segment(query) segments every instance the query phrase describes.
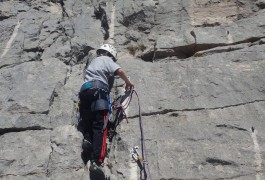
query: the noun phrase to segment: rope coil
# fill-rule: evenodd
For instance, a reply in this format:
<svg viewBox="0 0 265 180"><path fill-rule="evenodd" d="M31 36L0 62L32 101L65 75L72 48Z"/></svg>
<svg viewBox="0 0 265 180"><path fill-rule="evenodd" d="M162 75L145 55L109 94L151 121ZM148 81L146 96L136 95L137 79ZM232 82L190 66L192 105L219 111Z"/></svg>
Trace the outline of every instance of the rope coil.
<svg viewBox="0 0 265 180"><path fill-rule="evenodd" d="M129 93L129 98L127 102L124 105L120 104L113 104L112 107L114 110L118 110L122 112L124 118L125 116L127 123L129 122L126 114L125 111L129 106L130 103L132 99L133 94L135 94L137 98L138 104L139 122L141 138L141 150L142 158L137 157L136 160L137 163L140 168L141 172L140 173L141 179L147 180L151 180L150 172L146 155L146 151L144 134L143 127L141 111L140 101L138 93L133 89L131 89ZM137 156L139 156L138 154L137 152Z"/></svg>

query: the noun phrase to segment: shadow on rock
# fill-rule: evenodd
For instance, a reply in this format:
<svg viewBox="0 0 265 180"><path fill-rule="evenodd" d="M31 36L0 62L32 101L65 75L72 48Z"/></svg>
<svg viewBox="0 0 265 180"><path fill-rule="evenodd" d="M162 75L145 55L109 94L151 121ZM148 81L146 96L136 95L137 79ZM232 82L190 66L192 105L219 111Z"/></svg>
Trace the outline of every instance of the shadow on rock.
<svg viewBox="0 0 265 180"><path fill-rule="evenodd" d="M84 164L86 165L88 162L89 161L92 159L92 144L86 140L84 139L83 138L82 145L82 150L81 157L83 161ZM82 120L81 118L77 125L77 130L81 132L85 138L84 129L84 122Z"/></svg>

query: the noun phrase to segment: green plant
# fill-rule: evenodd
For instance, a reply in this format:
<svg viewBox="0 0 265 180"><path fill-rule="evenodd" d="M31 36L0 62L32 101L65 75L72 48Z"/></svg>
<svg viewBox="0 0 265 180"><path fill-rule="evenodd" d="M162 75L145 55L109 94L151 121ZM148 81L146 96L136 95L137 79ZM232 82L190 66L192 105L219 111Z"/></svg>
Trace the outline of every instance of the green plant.
<svg viewBox="0 0 265 180"><path fill-rule="evenodd" d="M143 51L147 48L143 45L145 44L140 44L139 46L139 50Z"/></svg>
<svg viewBox="0 0 265 180"><path fill-rule="evenodd" d="M139 51L143 51L147 48L143 45L145 44L139 44L135 45L130 45L126 47L128 48L126 48L129 52L130 54L135 55L136 52Z"/></svg>

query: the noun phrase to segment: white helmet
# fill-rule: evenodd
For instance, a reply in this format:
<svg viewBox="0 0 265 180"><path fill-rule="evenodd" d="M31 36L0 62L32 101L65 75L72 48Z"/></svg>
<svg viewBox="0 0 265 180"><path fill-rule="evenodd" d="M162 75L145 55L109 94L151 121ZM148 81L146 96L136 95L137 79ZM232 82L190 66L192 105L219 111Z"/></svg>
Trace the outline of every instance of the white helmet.
<svg viewBox="0 0 265 180"><path fill-rule="evenodd" d="M108 52L112 55L114 59L113 59L116 63L117 59L117 51L116 50L112 45L108 44L104 44L99 48L98 48L97 52L98 54L98 50L104 50Z"/></svg>

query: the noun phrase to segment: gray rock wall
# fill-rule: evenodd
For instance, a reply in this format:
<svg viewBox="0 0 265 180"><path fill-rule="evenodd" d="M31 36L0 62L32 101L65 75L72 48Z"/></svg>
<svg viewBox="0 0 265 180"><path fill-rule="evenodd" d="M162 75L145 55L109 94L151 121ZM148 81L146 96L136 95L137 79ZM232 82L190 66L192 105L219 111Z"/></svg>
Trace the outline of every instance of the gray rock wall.
<svg viewBox="0 0 265 180"><path fill-rule="evenodd" d="M81 150L82 134L76 130L75 107L78 100L78 92L83 80L83 71L87 63L95 54L95 49L103 43L112 43L117 47L119 63L126 71L134 83L140 99L146 146L146 155L152 179L264 179L265 141L264 130L265 104L265 10L265 2L261 0L237 0L223 1L203 0L147 0L99 1L43 0L11 1L1 0L0 5L0 162L0 179L89 179L89 173L81 158ZM117 134L108 145L109 152L106 161L106 170L111 179L140 179L139 169L132 159L130 150L136 145L140 146L140 137L137 100L135 96L128 110L129 124L123 121L117 129ZM118 80L113 90L114 94L122 94L121 81Z"/></svg>

